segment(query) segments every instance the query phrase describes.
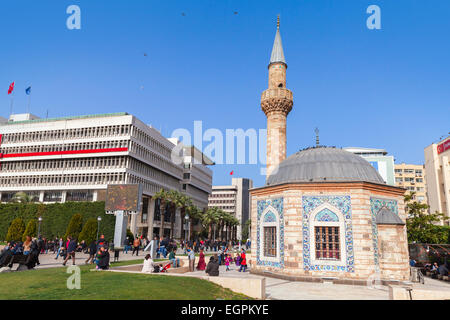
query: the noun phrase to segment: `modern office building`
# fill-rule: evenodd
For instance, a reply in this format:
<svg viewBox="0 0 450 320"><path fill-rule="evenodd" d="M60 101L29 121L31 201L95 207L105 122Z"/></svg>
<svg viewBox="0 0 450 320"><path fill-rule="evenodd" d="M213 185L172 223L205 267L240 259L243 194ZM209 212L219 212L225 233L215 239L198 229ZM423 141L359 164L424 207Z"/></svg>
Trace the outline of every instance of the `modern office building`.
<svg viewBox="0 0 450 320"><path fill-rule="evenodd" d="M425 158L425 168L427 179L428 200L430 207L430 212L438 212L443 213L450 218L450 135L437 143L434 143L425 148L424 152Z"/></svg>
<svg viewBox="0 0 450 320"><path fill-rule="evenodd" d="M378 172L386 183L386 184L394 186L395 185L394 164L394 157L388 154L386 150L382 149L365 148L357 147L347 147L343 149L349 152L353 153L362 157L370 163Z"/></svg>
<svg viewBox="0 0 450 320"><path fill-rule="evenodd" d="M38 201L46 203L73 201L98 201L105 200L107 184L141 184L143 189L143 201L142 212L130 218L130 226L135 232L147 234L158 234L161 227L159 208L151 198L160 189L181 191L193 199L194 204L206 210L212 183L212 172L206 165L214 164L199 152L193 153L198 160L195 164L189 153L195 148L182 145L183 159L180 163L174 163L171 158L172 151L178 142L164 137L159 131L146 124L134 116L126 113L115 113L48 119L42 119L30 114L12 115L8 121L0 122L0 201L9 202L16 192L22 191L35 197ZM175 238L181 237L181 218L177 211ZM170 214L167 214L164 224L164 233L168 235L170 231Z"/></svg>
<svg viewBox="0 0 450 320"><path fill-rule="evenodd" d="M253 186L253 182L251 179L243 178L232 178L232 182L231 185L223 186L212 186L212 192L208 200L208 207L217 207L234 216L239 220L240 224L237 228L237 235L238 239L242 240L242 228L249 219L250 205L250 196L249 191Z"/></svg>
<svg viewBox="0 0 450 320"><path fill-rule="evenodd" d="M396 186L402 187L406 189L408 193L415 192L413 199L421 203L426 204L428 203L427 196L426 180L425 171L424 165L407 164L403 163L401 164L395 164L395 182Z"/></svg>

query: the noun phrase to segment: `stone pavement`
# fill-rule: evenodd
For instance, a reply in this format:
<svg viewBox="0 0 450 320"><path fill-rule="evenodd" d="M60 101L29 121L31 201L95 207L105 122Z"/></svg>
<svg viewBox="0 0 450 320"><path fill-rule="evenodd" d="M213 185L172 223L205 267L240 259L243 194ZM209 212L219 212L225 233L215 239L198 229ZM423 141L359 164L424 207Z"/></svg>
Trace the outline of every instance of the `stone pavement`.
<svg viewBox="0 0 450 320"><path fill-rule="evenodd" d="M61 256L55 261L56 254L50 253L50 252L46 254L39 254L40 265L35 267L35 269L40 269L56 267L62 267L63 260ZM120 251L119 261L124 261L140 259L144 260L144 257L147 252L139 251L139 256L132 255L130 250L127 255ZM79 252L77 252L75 256L76 260L76 265L84 265L89 256L90 255ZM68 266L72 265L72 261L73 260L69 259L66 265ZM111 256L111 262L115 259Z"/></svg>

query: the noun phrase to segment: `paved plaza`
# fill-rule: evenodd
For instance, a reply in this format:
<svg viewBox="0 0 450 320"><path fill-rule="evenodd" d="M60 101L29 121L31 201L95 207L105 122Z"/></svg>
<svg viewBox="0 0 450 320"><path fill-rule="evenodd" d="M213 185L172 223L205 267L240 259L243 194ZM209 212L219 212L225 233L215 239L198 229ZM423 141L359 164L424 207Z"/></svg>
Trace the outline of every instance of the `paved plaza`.
<svg viewBox="0 0 450 320"><path fill-rule="evenodd" d="M266 283L266 295L267 299L282 300L389 300L389 289L385 286L374 288L364 286L335 284L292 281L264 276ZM413 284L413 289L440 290L446 290L450 291L450 283L427 278L425 278L425 284ZM241 278L261 278L262 276L252 274L248 272L239 272L239 267L232 265L230 271L226 271L226 267L222 265L220 268L220 277ZM53 268L62 266L63 259L61 257L55 260L56 254L49 253L39 255L41 264L35 269ZM119 261L126 261L140 259L144 259L146 252L140 251L139 256L132 255L130 250L128 254L120 253ZM114 271L119 271L139 273L142 268L141 264L126 266L113 268ZM187 276L198 277L205 276L205 271L196 271L180 274L171 273L157 274L163 276ZM83 253L76 253L76 265L84 265L88 255ZM184 256L177 256L183 260L187 258ZM178 250L178 254L182 254L182 250ZM72 264L70 259L66 265ZM196 257L196 264L198 261L198 257Z"/></svg>

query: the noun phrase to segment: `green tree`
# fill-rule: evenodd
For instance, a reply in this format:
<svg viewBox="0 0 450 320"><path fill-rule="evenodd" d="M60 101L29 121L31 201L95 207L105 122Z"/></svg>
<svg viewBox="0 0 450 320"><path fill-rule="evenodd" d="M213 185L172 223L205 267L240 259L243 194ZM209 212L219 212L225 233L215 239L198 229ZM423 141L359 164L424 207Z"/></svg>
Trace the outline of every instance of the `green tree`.
<svg viewBox="0 0 450 320"><path fill-rule="evenodd" d="M441 226L437 224L449 220L444 214L436 212L434 213L428 213L427 211L429 207L427 204L423 204L416 201L413 201L415 192L407 194L404 199L406 206L407 220L406 220L408 239L409 242L436 244L448 243L448 226Z"/></svg>
<svg viewBox="0 0 450 320"><path fill-rule="evenodd" d="M186 213L188 214L189 220L189 229L190 239L194 238L194 234L193 230L194 224L194 220L199 219L201 219L203 214L203 211L194 205L192 205L186 208Z"/></svg>
<svg viewBox="0 0 450 320"><path fill-rule="evenodd" d="M242 240L245 241L250 238L250 233L249 235L251 223L251 219L250 219L245 222L245 223L242 230Z"/></svg>
<svg viewBox="0 0 450 320"><path fill-rule="evenodd" d="M73 238L78 238L82 228L82 215L77 213L73 215L67 227L66 233L65 233L64 237L66 240L69 236Z"/></svg>
<svg viewBox="0 0 450 320"><path fill-rule="evenodd" d="M134 240L134 236L130 229L127 229L126 234L126 235L129 239L129 244L131 245Z"/></svg>
<svg viewBox="0 0 450 320"><path fill-rule="evenodd" d="M25 226L24 222L22 218L17 218L12 221L12 222L8 230L7 237L6 235L6 240L7 242L12 241L19 241L21 240L25 230Z"/></svg>
<svg viewBox="0 0 450 320"><path fill-rule="evenodd" d="M97 220L93 218L90 218L84 225L78 237L79 241L80 241L84 240L88 246L93 240L94 242L97 238Z"/></svg>
<svg viewBox="0 0 450 320"><path fill-rule="evenodd" d="M33 219L28 222L28 223L22 237L22 241L25 241L27 236L34 237L36 237L37 233L37 221L34 219Z"/></svg>
<svg viewBox="0 0 450 320"><path fill-rule="evenodd" d="M208 239L212 239L213 235L212 234L213 225L215 225L218 221L219 217L218 212L218 208L216 207L211 207L207 209L205 213L202 217L202 226L206 229L208 230Z"/></svg>

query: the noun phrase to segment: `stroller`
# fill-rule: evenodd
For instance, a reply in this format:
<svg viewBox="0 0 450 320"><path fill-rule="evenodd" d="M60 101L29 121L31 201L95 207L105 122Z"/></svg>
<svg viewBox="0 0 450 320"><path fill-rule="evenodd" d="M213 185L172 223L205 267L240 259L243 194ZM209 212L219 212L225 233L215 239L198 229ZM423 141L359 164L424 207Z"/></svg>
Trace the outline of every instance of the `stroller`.
<svg viewBox="0 0 450 320"><path fill-rule="evenodd" d="M154 267L154 271L152 272L156 273L160 273L167 272L167 268L168 270L171 266L171 263L170 262L163 266L161 265L155 265Z"/></svg>

